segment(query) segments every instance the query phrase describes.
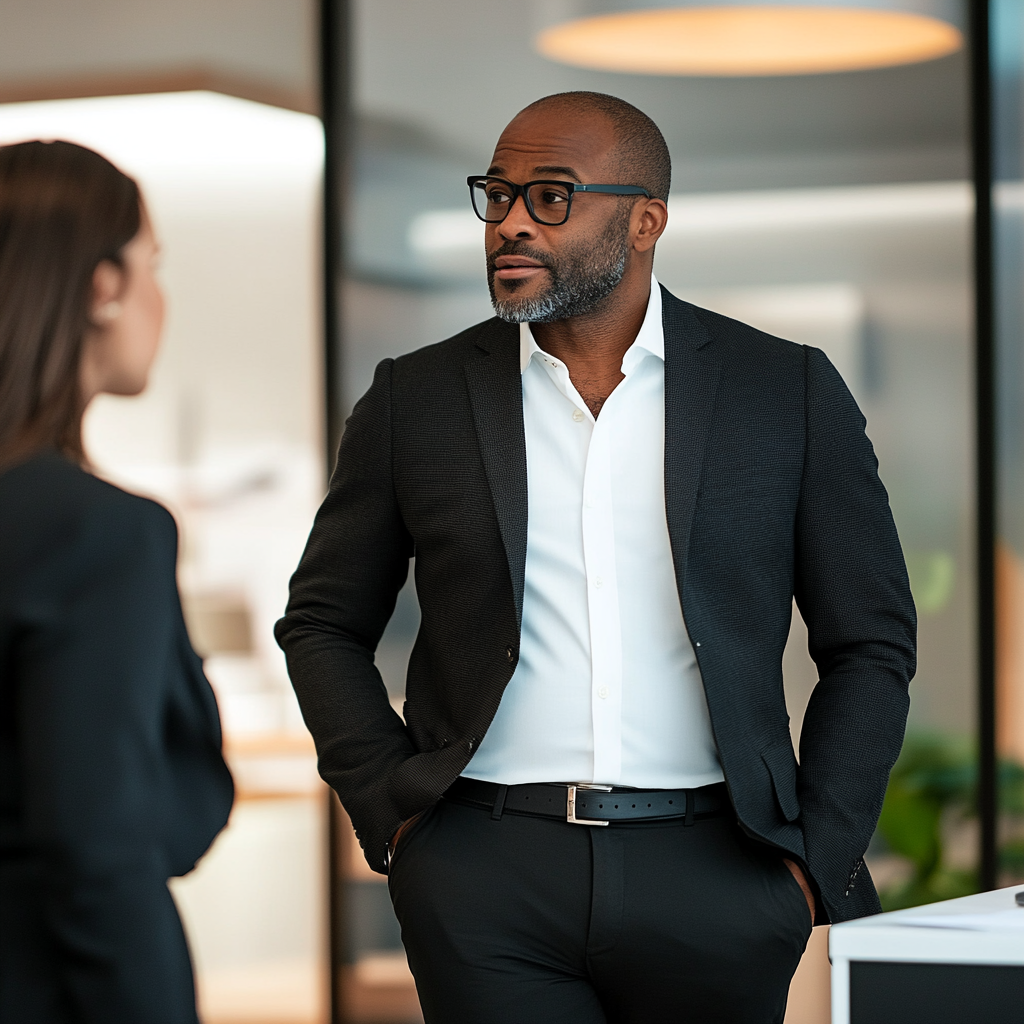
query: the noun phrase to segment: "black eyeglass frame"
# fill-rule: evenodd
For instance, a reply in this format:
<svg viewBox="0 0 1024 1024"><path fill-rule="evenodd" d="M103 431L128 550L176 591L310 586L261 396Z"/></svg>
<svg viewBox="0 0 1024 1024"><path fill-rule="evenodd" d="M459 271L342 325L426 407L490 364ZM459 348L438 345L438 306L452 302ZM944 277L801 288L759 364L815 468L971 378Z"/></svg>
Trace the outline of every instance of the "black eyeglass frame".
<svg viewBox="0 0 1024 1024"><path fill-rule="evenodd" d="M472 207L478 218L486 223L502 223L507 217L517 199L521 197L530 216L536 223L546 226L560 226L568 220L571 210L573 196L578 193L608 194L618 196L640 196L652 198L648 190L637 185L605 184L581 184L561 179L541 179L530 181L520 185L499 177L490 175L475 175L467 177L467 184L470 190ZM527 191L534 185L557 185L567 189L568 193L564 219L555 222L542 220L536 213ZM489 219L480 213L476 206L474 188L478 182L497 181L512 189L512 200L501 218Z"/></svg>

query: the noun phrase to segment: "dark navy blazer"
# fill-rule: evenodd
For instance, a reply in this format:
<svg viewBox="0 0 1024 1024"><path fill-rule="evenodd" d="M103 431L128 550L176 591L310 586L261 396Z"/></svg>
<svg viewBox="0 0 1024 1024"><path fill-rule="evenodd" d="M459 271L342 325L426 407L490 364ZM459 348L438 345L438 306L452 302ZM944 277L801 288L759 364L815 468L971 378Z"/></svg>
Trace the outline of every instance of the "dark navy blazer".
<svg viewBox="0 0 1024 1024"><path fill-rule="evenodd" d="M216 701L186 634L175 579L177 532L172 517L161 506L107 484L53 453L45 453L0 474L0 1021L20 1024L82 1022L109 1024L195 1024L196 1008L189 952L166 879L190 871L226 821L234 795L223 756Z"/></svg>

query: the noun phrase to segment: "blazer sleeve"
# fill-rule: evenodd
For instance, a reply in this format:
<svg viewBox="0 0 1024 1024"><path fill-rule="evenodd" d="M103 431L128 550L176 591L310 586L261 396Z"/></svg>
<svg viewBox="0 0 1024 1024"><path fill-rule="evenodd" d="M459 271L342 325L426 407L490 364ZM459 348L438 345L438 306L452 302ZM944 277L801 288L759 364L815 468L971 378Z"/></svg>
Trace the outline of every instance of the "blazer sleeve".
<svg viewBox="0 0 1024 1024"><path fill-rule="evenodd" d="M795 599L808 628L809 650L820 675L805 714L800 741L799 795L808 867L823 894L850 893L879 815L890 771L901 749L909 703L909 685L916 668L916 615L900 543L862 414L839 374L820 350L806 347L806 452L795 530Z"/></svg>
<svg viewBox="0 0 1024 1024"><path fill-rule="evenodd" d="M373 657L407 575L414 545L400 513L393 483L391 393L393 360L380 362L371 388L357 404L346 426L328 495L319 509L303 556L292 579L288 608L275 628L305 720L316 742L321 776L335 789L349 814L370 867L384 873L387 844L406 815L391 799L387 784L395 768L417 752L400 717L393 710Z"/></svg>
<svg viewBox="0 0 1024 1024"><path fill-rule="evenodd" d="M92 510L50 576L61 579L51 604L34 610L17 647L18 695L17 709L27 839L38 859L44 918L55 944L60 976L77 1021L101 1023L134 1021L161 1024L196 1022L195 996L186 939L166 884L168 872L160 837L163 717L176 618L175 527L169 513L152 503L132 498L129 505L113 503Z"/></svg>

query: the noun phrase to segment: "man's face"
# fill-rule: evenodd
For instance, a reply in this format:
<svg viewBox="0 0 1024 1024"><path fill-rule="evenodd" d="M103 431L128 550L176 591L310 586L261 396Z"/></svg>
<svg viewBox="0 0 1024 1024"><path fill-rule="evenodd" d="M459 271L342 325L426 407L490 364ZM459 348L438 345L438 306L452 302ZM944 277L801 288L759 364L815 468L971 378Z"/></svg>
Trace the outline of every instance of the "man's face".
<svg viewBox="0 0 1024 1024"><path fill-rule="evenodd" d="M492 301L499 316L510 321L549 322L586 314L615 289L623 276L630 248L630 214L635 201L605 195L579 194L574 197L568 222L557 226L540 225L531 218L521 197L517 200L502 223L486 225L487 271ZM519 116L506 128L498 142L488 174L520 184L537 179L553 179L587 183L619 183L618 171L613 168L614 134L608 119L597 113L577 113L546 106Z"/></svg>

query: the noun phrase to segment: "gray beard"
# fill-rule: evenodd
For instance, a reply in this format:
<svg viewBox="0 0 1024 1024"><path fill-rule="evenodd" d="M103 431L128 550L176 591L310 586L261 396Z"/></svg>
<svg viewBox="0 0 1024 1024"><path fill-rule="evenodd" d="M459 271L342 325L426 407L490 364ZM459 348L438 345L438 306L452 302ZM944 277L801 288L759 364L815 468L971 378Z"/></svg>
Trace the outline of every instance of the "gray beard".
<svg viewBox="0 0 1024 1024"><path fill-rule="evenodd" d="M509 322L548 323L581 316L590 312L616 288L624 275L629 250L628 239L628 225L631 208L626 206L622 213L613 219L602 237L596 244L580 244L561 253L558 264L545 263L551 276L551 284L545 292L532 298L511 296L499 300L495 292L493 259L500 254L536 255L527 248L514 242L504 246L488 259L488 283L493 307L498 317Z"/></svg>

